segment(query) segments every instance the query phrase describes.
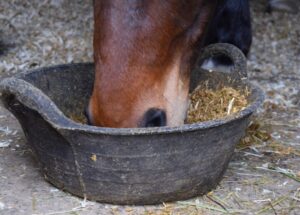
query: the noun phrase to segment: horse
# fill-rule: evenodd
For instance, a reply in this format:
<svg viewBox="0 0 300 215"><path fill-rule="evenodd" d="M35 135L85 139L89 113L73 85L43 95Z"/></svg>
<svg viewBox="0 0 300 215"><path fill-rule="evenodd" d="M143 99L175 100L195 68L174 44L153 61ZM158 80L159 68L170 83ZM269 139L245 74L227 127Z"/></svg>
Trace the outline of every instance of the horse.
<svg viewBox="0 0 300 215"><path fill-rule="evenodd" d="M143 127L176 126L183 125L188 105L188 96L190 76L190 71L200 50L205 44L219 41L209 40L210 35L222 30L219 25L219 21L235 25L231 8L236 6L232 0L192 0L188 1L180 0L94 0L94 45L95 79L93 89L86 112L89 123L96 126L120 128ZM238 2L244 8L249 6L242 3L246 0L233 1ZM236 45L241 47L243 41L239 41ZM217 34L219 38L227 32ZM236 14L241 15L237 6Z"/></svg>

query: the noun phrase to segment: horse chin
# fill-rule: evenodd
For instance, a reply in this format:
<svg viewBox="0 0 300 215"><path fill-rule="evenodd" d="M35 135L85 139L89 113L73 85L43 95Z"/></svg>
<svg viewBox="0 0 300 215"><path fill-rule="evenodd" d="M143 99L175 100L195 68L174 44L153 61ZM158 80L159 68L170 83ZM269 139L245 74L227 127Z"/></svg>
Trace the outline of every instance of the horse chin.
<svg viewBox="0 0 300 215"><path fill-rule="evenodd" d="M184 124L186 118L188 106L188 99L184 99L184 102L179 103L175 103L172 105L174 108L172 112L168 112L167 115L168 120L167 121L167 126L173 127L178 126L180 126Z"/></svg>

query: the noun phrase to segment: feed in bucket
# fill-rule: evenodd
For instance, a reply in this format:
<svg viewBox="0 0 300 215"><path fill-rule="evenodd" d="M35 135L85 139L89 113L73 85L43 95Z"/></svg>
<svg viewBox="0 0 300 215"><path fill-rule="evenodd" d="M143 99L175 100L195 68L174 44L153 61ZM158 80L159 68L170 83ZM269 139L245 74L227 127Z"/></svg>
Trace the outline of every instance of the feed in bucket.
<svg viewBox="0 0 300 215"><path fill-rule="evenodd" d="M185 121L185 124L195 123L219 119L238 112L244 109L248 105L247 98L249 92L247 89L243 91L238 90L231 87L224 86L214 90L208 88L206 84L199 86L189 95L190 101L189 107L187 113L187 117ZM68 116L74 121L79 123L86 124L87 120L84 115L77 115L73 114Z"/></svg>

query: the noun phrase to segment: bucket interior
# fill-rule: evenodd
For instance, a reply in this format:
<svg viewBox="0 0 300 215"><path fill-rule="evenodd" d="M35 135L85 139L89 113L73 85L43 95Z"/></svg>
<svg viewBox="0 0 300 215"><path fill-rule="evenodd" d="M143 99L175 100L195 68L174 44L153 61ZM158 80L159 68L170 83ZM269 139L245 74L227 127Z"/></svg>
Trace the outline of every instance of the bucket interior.
<svg viewBox="0 0 300 215"><path fill-rule="evenodd" d="M24 74L20 75L20 78L30 83L39 89L50 98L65 115L75 121L85 123L86 121L84 114L84 111L88 104L89 99L92 92L94 79L94 64L90 63L85 64L72 64L46 68L41 70L37 70ZM198 68L192 71L190 86L190 93L200 84L206 84L209 89L218 89L228 85L242 92L249 89L248 84L236 79L234 74L231 74L219 72L211 72ZM248 98L248 104L255 99L251 92Z"/></svg>

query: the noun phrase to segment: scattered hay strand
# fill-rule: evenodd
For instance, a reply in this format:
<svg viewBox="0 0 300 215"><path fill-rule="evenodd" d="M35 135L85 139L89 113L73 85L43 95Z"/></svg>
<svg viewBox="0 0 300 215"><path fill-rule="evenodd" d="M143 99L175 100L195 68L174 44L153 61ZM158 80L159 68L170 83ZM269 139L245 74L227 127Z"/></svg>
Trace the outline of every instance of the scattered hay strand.
<svg viewBox="0 0 300 215"><path fill-rule="evenodd" d="M286 169L278 167L273 167L275 166L268 165L267 167L261 166L263 167L255 167L258 169L265 170L273 172L276 172L281 174L294 180L298 182L300 182L300 177L295 173L291 170L290 169Z"/></svg>
<svg viewBox="0 0 300 215"><path fill-rule="evenodd" d="M271 152L281 155L288 155L293 154L297 156L300 156L300 150L298 150L290 146L287 146L283 144L281 144L275 141L273 141L268 145L273 151Z"/></svg>
<svg viewBox="0 0 300 215"><path fill-rule="evenodd" d="M265 130L262 127L260 123L251 121L246 131L246 133L245 137L241 140L237 146L238 151L239 150L242 150L250 147L254 145L257 145L270 140L272 139L271 135Z"/></svg>
<svg viewBox="0 0 300 215"><path fill-rule="evenodd" d="M205 196L208 197L218 202L224 206L225 207L230 207L228 203L223 199L219 198L218 196L214 195L213 191L210 192Z"/></svg>
<svg viewBox="0 0 300 215"><path fill-rule="evenodd" d="M273 209L271 210L275 210L274 207L275 206L279 204L283 201L287 199L289 197L287 196L284 196L280 197L276 200L272 202L271 200L268 205L268 206L265 207L258 211L256 214L261 214L267 211Z"/></svg>
<svg viewBox="0 0 300 215"><path fill-rule="evenodd" d="M13 140L3 140L5 141L0 141L0 148L2 148L9 147L12 141Z"/></svg>
<svg viewBox="0 0 300 215"><path fill-rule="evenodd" d="M209 195L206 195L207 198L218 205L223 209L227 211L227 208L218 200L214 198Z"/></svg>
<svg viewBox="0 0 300 215"><path fill-rule="evenodd" d="M244 210L234 209L224 209L218 205L220 207L216 207L208 204L200 203L201 202L197 199L194 201L184 201L186 202L181 201L177 202L178 204L192 206L200 209L204 209L218 212L224 214L229 214L242 213L246 212Z"/></svg>

